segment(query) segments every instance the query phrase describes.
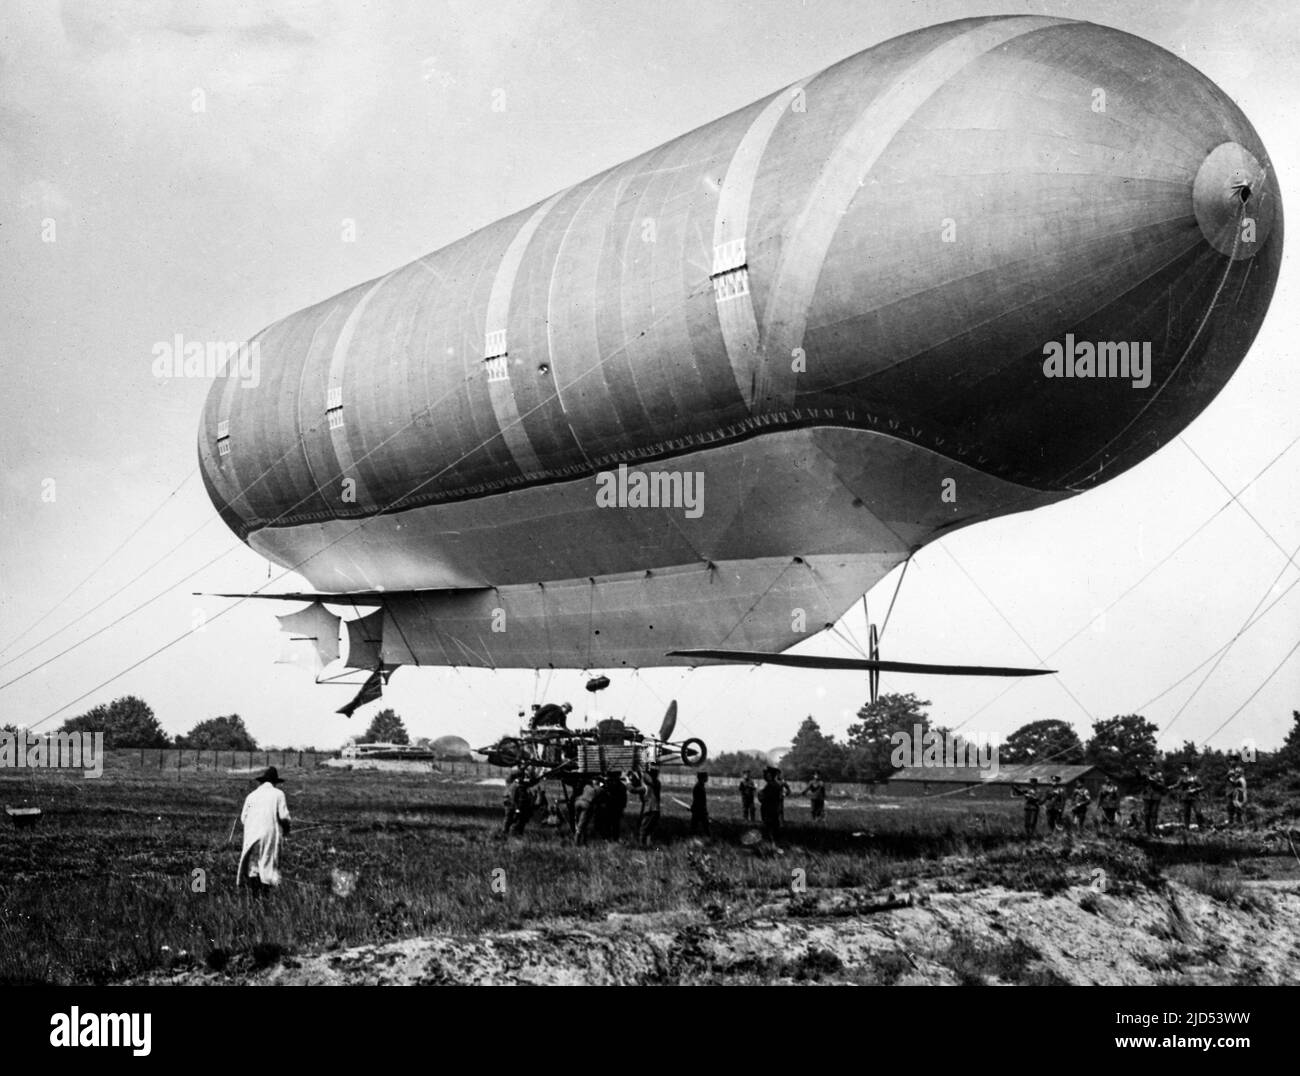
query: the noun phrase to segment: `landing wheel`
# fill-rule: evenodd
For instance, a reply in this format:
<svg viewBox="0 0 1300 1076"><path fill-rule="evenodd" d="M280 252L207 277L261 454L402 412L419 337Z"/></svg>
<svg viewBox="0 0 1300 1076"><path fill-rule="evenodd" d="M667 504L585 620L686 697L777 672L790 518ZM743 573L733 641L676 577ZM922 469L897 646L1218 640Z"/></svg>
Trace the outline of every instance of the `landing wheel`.
<svg viewBox="0 0 1300 1076"><path fill-rule="evenodd" d="M693 767L701 765L707 758L707 748L704 742L697 738L690 738L683 743L680 750L680 756L684 765Z"/></svg>

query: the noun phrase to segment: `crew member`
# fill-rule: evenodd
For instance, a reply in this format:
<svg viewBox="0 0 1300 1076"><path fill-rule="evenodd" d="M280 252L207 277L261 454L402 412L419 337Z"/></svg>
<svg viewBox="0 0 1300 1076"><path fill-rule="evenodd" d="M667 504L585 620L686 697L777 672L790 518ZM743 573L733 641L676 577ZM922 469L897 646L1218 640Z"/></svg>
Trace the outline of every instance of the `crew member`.
<svg viewBox="0 0 1300 1076"><path fill-rule="evenodd" d="M534 802L532 788L538 781L529 779L526 764L521 761L516 766L507 782L504 800L505 815L502 833L518 835L522 834L533 812Z"/></svg>
<svg viewBox="0 0 1300 1076"><path fill-rule="evenodd" d="M567 728L567 716L572 710L572 705L566 702L560 705L552 704L544 705L537 709L532 716L530 727L535 728L554 727Z"/></svg>
<svg viewBox="0 0 1300 1076"><path fill-rule="evenodd" d="M638 835L639 842L642 847L650 847L659 822L661 807L661 787L658 763L652 759L647 765L639 783L639 791L641 802Z"/></svg>
<svg viewBox="0 0 1300 1076"><path fill-rule="evenodd" d="M1065 807L1066 792L1060 774L1056 774L1052 776L1052 783L1048 791L1046 799L1046 816L1048 831L1055 832L1059 826Z"/></svg>
<svg viewBox="0 0 1300 1076"><path fill-rule="evenodd" d="M1074 791L1071 807L1072 818L1074 827L1080 831L1084 828L1088 811L1091 801L1091 794L1081 781Z"/></svg>
<svg viewBox="0 0 1300 1076"><path fill-rule="evenodd" d="M782 769L778 767L776 770L776 779L780 792L779 811L781 824L784 825L784 808L786 798L793 795L792 788L784 778Z"/></svg>
<svg viewBox="0 0 1300 1076"><path fill-rule="evenodd" d="M1230 825L1239 823L1244 821L1247 798L1247 788L1244 770L1239 766L1233 766L1229 771L1227 781L1227 818Z"/></svg>
<svg viewBox="0 0 1300 1076"><path fill-rule="evenodd" d="M811 779L801 794L810 796L811 817L813 821L823 820L825 812L826 784L822 780L819 772L814 771Z"/></svg>
<svg viewBox="0 0 1300 1076"><path fill-rule="evenodd" d="M1145 776L1145 783L1143 792L1144 814L1144 830L1149 835L1155 835L1161 802L1167 791L1165 782L1157 767L1153 765L1148 770Z"/></svg>
<svg viewBox="0 0 1300 1076"><path fill-rule="evenodd" d="M742 806L742 821L756 821L755 798L757 787L748 770L744 770L738 787Z"/></svg>
<svg viewBox="0 0 1300 1076"><path fill-rule="evenodd" d="M1113 779L1108 776L1100 789L1099 804L1102 814L1102 822L1105 827L1113 829L1117 823L1117 812L1120 802L1119 790Z"/></svg>
<svg viewBox="0 0 1300 1076"><path fill-rule="evenodd" d="M618 842L621 836L622 819L628 802L628 789L619 772L613 771L607 775L605 782L606 798L604 808L604 822L603 835Z"/></svg>
<svg viewBox="0 0 1300 1076"><path fill-rule="evenodd" d="M1199 780L1191 771L1190 766L1183 766L1179 777L1170 788L1179 790L1184 828L1190 828L1194 812L1198 823L1203 821L1197 805L1199 795L1202 790L1202 786Z"/></svg>
<svg viewBox="0 0 1300 1076"><path fill-rule="evenodd" d="M606 789L601 781L593 781L584 787L576 802L575 844L586 844L590 835L596 828L597 819L608 800Z"/></svg>
<svg viewBox="0 0 1300 1076"><path fill-rule="evenodd" d="M690 810L691 818L691 834L707 837L710 835L709 815L707 800L707 788L708 774L704 772L698 772L692 791L692 801Z"/></svg>
<svg viewBox="0 0 1300 1076"><path fill-rule="evenodd" d="M779 771L770 767L764 770L764 783L758 794L760 816L765 836L774 841L779 837L781 828L783 796L779 779Z"/></svg>
<svg viewBox="0 0 1300 1076"><path fill-rule="evenodd" d="M1029 786L1025 790L1014 784L1011 787L1012 795L1024 798L1025 802L1024 824L1026 836L1031 837L1036 835L1041 799L1038 777L1030 777Z"/></svg>
<svg viewBox="0 0 1300 1076"><path fill-rule="evenodd" d="M240 816L243 827L243 844L237 872L237 886L246 886L256 895L261 895L265 888L280 885L281 877L278 865L283 838L291 831L291 820L285 795L279 787L280 781L277 768L272 765L259 778L259 785L245 799Z"/></svg>

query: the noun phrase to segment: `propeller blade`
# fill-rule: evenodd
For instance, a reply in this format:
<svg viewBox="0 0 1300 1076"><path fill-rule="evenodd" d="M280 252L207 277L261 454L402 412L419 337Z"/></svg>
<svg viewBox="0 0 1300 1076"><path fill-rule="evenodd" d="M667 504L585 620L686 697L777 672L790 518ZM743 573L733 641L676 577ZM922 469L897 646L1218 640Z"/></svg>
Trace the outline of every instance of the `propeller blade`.
<svg viewBox="0 0 1300 1076"><path fill-rule="evenodd" d="M844 658L705 649L670 651L667 656L691 658L701 660L750 664L769 664L800 668L852 671L896 672L931 675L988 676L1005 677L1036 676L1053 674L1058 670L968 665L936 664L853 658Z"/></svg>
<svg viewBox="0 0 1300 1076"><path fill-rule="evenodd" d="M658 738L661 742L665 742L670 739L675 727L677 720L677 702L674 698L669 704L663 720Z"/></svg>

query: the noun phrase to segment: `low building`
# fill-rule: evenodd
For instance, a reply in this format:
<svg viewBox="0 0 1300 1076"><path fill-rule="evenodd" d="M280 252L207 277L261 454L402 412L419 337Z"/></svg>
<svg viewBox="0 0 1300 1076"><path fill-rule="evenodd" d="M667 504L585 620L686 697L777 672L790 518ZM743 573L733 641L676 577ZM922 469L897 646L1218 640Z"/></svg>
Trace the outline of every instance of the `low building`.
<svg viewBox="0 0 1300 1076"><path fill-rule="evenodd" d="M435 756L432 750L416 745L405 745L386 743L355 743L346 745L340 753L340 758L349 760L366 759L389 760L407 760L426 761L433 760Z"/></svg>
<svg viewBox="0 0 1300 1076"><path fill-rule="evenodd" d="M966 797L988 799L1009 798L1011 784L1028 784L1031 777L1037 777L1040 785L1051 785L1053 776L1060 775L1062 784L1069 789L1081 781L1095 797L1105 776L1095 765L1061 765L1050 762L1024 765L1002 765L996 768L984 769L976 767L904 767L892 774L885 785L884 794L897 797L923 797L945 794L950 798L958 799Z"/></svg>

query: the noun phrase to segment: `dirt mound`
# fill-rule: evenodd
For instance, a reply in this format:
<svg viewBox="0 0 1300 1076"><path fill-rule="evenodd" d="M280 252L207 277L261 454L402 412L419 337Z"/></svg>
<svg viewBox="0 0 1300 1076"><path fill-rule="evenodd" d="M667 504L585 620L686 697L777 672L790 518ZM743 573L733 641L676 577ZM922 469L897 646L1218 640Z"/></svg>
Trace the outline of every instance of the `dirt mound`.
<svg viewBox="0 0 1300 1076"><path fill-rule="evenodd" d="M1160 889L1119 896L1079 886L1048 896L993 887L960 893L872 893L847 889L798 895L734 920L725 906L690 912L610 916L596 923L554 920L523 929L478 937L434 936L286 959L269 968L248 967L152 976L146 981L171 983L244 982L290 984L587 984L835 982L919 984L995 983L1132 984L1279 984L1300 981L1300 893L1292 886L1258 883L1236 902L1223 903L1173 881Z"/></svg>

